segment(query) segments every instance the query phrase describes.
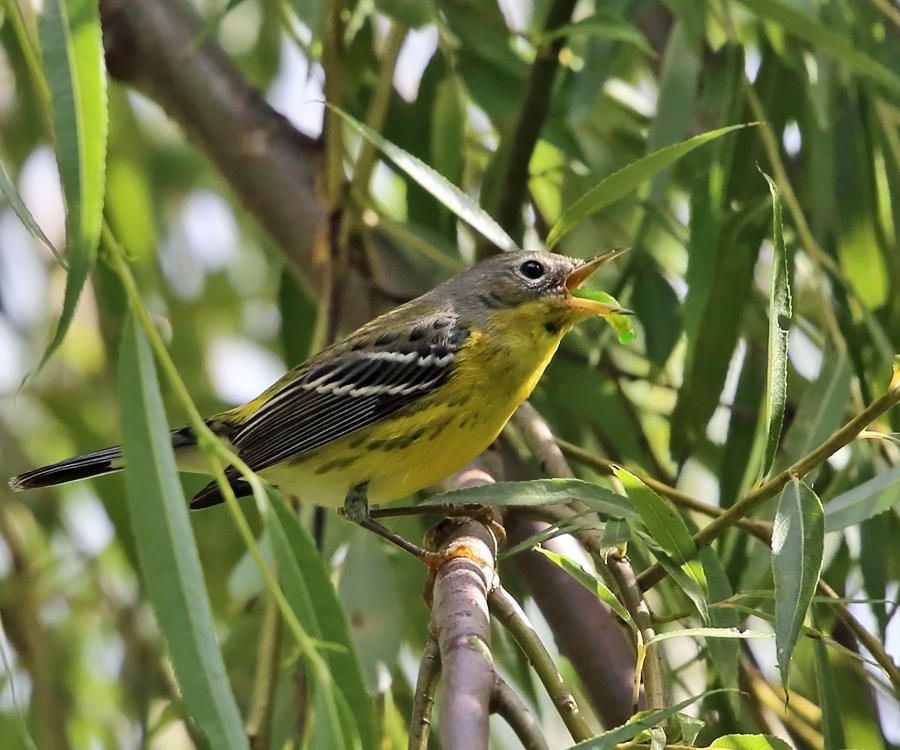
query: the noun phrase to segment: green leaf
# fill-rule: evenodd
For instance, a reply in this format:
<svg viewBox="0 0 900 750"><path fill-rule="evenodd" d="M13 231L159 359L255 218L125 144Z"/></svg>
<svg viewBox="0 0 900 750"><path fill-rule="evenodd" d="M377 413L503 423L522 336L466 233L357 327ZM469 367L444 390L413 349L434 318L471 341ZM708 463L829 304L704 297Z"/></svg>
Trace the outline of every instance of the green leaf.
<svg viewBox="0 0 900 750"><path fill-rule="evenodd" d="M605 321L611 326L616 333L620 343L624 344L629 343L634 340L634 332L631 321L630 316L622 314L603 315ZM572 292L574 296L585 298L615 306L620 308L622 307L612 295L599 290L577 289Z"/></svg>
<svg viewBox="0 0 900 750"><path fill-rule="evenodd" d="M787 398L788 339L792 313L791 305L790 276L782 228L782 207L777 187L772 179L763 172L772 197L773 215L773 241L774 251L769 306L768 367L765 397L765 423L766 431L765 452L759 478L764 478L772 467L781 435Z"/></svg>
<svg viewBox="0 0 900 750"><path fill-rule="evenodd" d="M344 702L354 709L355 723L364 748L372 748L376 745L370 708L371 701L367 691L362 668L350 635L350 626L344 609L313 539L280 493L270 491L266 519L281 583L288 601L306 631L314 638L336 644L337 648L323 651L334 684L317 685L317 689L325 692L337 687Z"/></svg>
<svg viewBox="0 0 900 750"><path fill-rule="evenodd" d="M538 547L535 549L564 570L583 586L593 593L636 632L636 626L630 614L608 587L595 576L587 572L575 561L566 555L548 550L542 547Z"/></svg>
<svg viewBox="0 0 900 750"><path fill-rule="evenodd" d="M23 201L16 187L12 182L4 166L0 162L0 192L10 205L24 226L28 229L32 236L44 244L63 267L67 265L64 259L46 236Z"/></svg>
<svg viewBox="0 0 900 750"><path fill-rule="evenodd" d="M327 103L329 108L335 112L354 130L381 150L400 169L453 213L466 222L502 251L513 251L519 249L514 241L497 222L481 209L473 199L442 175L416 157L387 140L381 135L339 108Z"/></svg>
<svg viewBox="0 0 900 750"><path fill-rule="evenodd" d="M631 44L652 56L657 57L656 53L641 31L618 14L611 12L598 11L591 15L576 22L559 26L551 30L545 30L536 37L535 44L539 46L549 43L560 37L592 36L624 42Z"/></svg>
<svg viewBox="0 0 900 750"><path fill-rule="evenodd" d="M187 709L213 747L244 749L249 747L217 642L200 563L176 466L150 346L136 319L132 316L124 332L120 355L118 386L120 403L128 505L143 581L161 631L165 637L177 681Z"/></svg>
<svg viewBox="0 0 900 750"><path fill-rule="evenodd" d="M792 750L791 746L782 740L772 735L752 734L733 734L720 737L712 742L711 748L722 748L728 750Z"/></svg>
<svg viewBox="0 0 900 750"><path fill-rule="evenodd" d="M480 504L494 506L516 505L521 506L541 506L578 500L602 515L617 518L637 518L635 511L627 499L593 483L576 479L540 479L520 482L503 482L435 494L424 501L422 505L457 504Z"/></svg>
<svg viewBox="0 0 900 750"><path fill-rule="evenodd" d="M679 565L695 558L697 554L697 548L683 519L673 506L642 482L639 478L622 468L616 466L614 474L624 486L629 499L640 515L641 519L651 535L665 552Z"/></svg>
<svg viewBox="0 0 900 750"><path fill-rule="evenodd" d="M813 641L816 687L822 714L822 725L825 750L840 750L847 747L844 733L841 702L836 683L834 671L828 653L825 642L820 638ZM813 609L813 621L818 629L819 623Z"/></svg>
<svg viewBox="0 0 900 750"><path fill-rule="evenodd" d="M680 565L662 551L654 551L655 556L670 578L681 588L683 592L694 605L704 623L710 623L710 615L707 600L707 584L701 563L697 560L692 560Z"/></svg>
<svg viewBox="0 0 900 750"><path fill-rule="evenodd" d="M80 293L95 263L102 219L108 121L105 70L98 7L94 0L47 0L38 22L45 76L51 96L51 117L56 144L56 153L67 210L66 229L69 266L62 311L53 336L42 358L42 364L60 344L71 322Z"/></svg>
<svg viewBox="0 0 900 750"><path fill-rule="evenodd" d="M814 47L827 53L852 70L881 84L896 96L900 95L900 77L861 50L852 39L835 31L810 15L800 12L781 0L738 0L745 6L758 16L773 22L809 43Z"/></svg>
<svg viewBox="0 0 900 750"><path fill-rule="evenodd" d="M772 561L775 595L775 620L776 652L783 683L787 690L791 656L817 586L822 566L825 526L822 506L817 494L795 477L785 487L781 494L775 518L772 539Z"/></svg>
<svg viewBox="0 0 900 750"><path fill-rule="evenodd" d="M647 642L647 644L679 637L687 637L717 639L731 639L742 640L771 638L774 634L758 631L749 630L737 627L720 628L712 627L696 627L663 632L657 634Z"/></svg>
<svg viewBox="0 0 900 750"><path fill-rule="evenodd" d="M846 350L842 348L836 350L826 347L823 351L823 365L815 381L809 385L800 400L796 413L783 440L776 470L782 470L809 453L826 439L841 425L850 397L851 370Z"/></svg>
<svg viewBox="0 0 900 750"><path fill-rule="evenodd" d="M376 9L387 16L402 24L413 28L417 28L428 23L433 20L435 13L434 4L429 0L374 0Z"/></svg>
<svg viewBox="0 0 900 750"><path fill-rule="evenodd" d="M894 486L900 479L900 466L896 466L878 474L871 479L835 497L828 502L825 513L825 532L838 531L879 514L894 506L900 499Z"/></svg>
<svg viewBox="0 0 900 750"><path fill-rule="evenodd" d="M639 712L623 725L602 733L588 740L573 746L582 750L605 750L635 737L641 732L657 726L688 706L710 695L726 691L723 689L709 690L696 696L684 700L668 708L650 712Z"/></svg>
<svg viewBox="0 0 900 750"><path fill-rule="evenodd" d="M615 172L602 180L574 203L566 209L551 229L546 240L547 247L551 248L580 221L626 195L642 183L662 171L682 157L700 146L725 134L748 126L750 124L742 124L710 131L657 151Z"/></svg>
<svg viewBox="0 0 900 750"><path fill-rule="evenodd" d="M738 643L725 639L714 639L707 644L709 657L708 661L718 674L722 687L737 687L738 683L740 647ZM713 548L707 547L699 551L699 557L708 586L708 598L710 603L717 603L727 599L733 595L733 590L721 560ZM724 607L710 607L709 614L710 624L717 627L737 627L740 621L736 612ZM729 696L736 704L735 696Z"/></svg>

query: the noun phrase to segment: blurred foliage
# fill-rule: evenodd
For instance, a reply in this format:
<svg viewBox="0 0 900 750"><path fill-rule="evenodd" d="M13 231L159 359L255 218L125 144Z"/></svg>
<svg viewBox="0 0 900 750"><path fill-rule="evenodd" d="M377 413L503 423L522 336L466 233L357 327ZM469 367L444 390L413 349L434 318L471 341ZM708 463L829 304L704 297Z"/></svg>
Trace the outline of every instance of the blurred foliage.
<svg viewBox="0 0 900 750"><path fill-rule="evenodd" d="M900 339L900 14L892 0L624 0L580 2L563 37L543 29L550 2L378 0L342 8L338 106L429 166L490 211L500 204L517 125L539 45L564 38L539 140L529 158L520 226L506 228L525 248L540 247L566 210L606 178L642 158L707 131L753 122L648 173L636 189L577 217L554 250L583 258L624 245L633 249L595 281L634 312L635 340L622 344L602 322L587 323L568 337L531 399L561 439L725 509L753 487L763 468L768 430L769 304L775 241L767 172L779 188L793 308L787 352L784 422L773 470L791 466L887 389ZM95 266L74 309L66 271L16 217L16 189L53 246L67 249L71 269L90 269L99 208L127 250L138 288L195 404L204 415L251 398L331 335L433 285L484 252L475 233L407 174L370 152L357 130L343 127L345 196L346 281L318 300L306 296L281 252L234 199L227 181L152 101L91 69L91 59L46 51L60 7L90 30L91 4L47 0L40 25L31 3L6 0L0 12L0 160L10 179L0 209L0 476L119 442L118 358L129 307L119 279L104 261ZM209 746L180 696L142 573L122 476L18 495L0 489L0 602L7 667L0 675L0 746L49 748ZM685 710L703 719L699 747L722 735L776 734L803 748L880 748L900 745L898 692L844 623L817 597L800 631L819 571L780 569L773 582L771 551L743 529L731 528L678 577L704 515L674 510L651 491L638 502L643 521L606 525L612 539L627 538L636 570L664 560L671 575L647 595L660 627L747 627L791 640L790 704L784 704L774 640L669 639L662 646L672 703L715 687L740 688L743 693L714 692ZM900 414L889 413L791 488L804 504L790 509L791 495L764 504L754 517L783 524L824 517L823 581L852 602L849 610L900 660L897 602L900 577ZM428 632L422 571L402 555L329 515L325 524L322 570L309 591L333 579L344 611L329 601L327 623L347 622L359 664L327 655L330 670L363 673L373 705L339 695L331 718L371 712L381 747L404 747L417 666ZM323 0L196 1L209 35L278 109L314 138L322 126L323 40L331 5ZM226 507L190 514L215 629L238 712L248 718L266 626L265 588ZM310 691L287 633L276 651L269 746L281 747L307 730L313 747L332 747L320 720L328 690ZM265 516L248 501L241 508L284 576L302 563L304 529ZM498 634L494 656L505 677L546 722L552 747L568 742L514 650ZM73 316L59 350L37 371L65 303ZM159 379L169 424L184 424L188 415L165 378ZM540 476L536 464L513 435L523 480ZM574 463L579 476L621 493L621 483ZM421 536L422 522L405 518L395 527L411 539ZM298 561L261 531L289 535ZM310 698L312 726L298 723L296 705ZM184 495L191 496L207 480L184 474ZM516 744L499 724L491 735L498 748ZM590 705L570 668L562 668L583 706ZM775 600L783 591L802 591L806 601ZM98 155L106 143L104 201ZM786 605L792 622L773 625ZM82 104L64 97L73 84ZM305 628L316 618L297 610Z"/></svg>

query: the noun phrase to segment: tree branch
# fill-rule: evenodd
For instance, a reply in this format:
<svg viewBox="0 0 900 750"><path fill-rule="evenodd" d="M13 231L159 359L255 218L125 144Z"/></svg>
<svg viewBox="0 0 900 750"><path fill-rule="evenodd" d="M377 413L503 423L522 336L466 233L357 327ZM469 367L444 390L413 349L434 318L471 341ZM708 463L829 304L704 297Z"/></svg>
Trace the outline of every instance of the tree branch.
<svg viewBox="0 0 900 750"><path fill-rule="evenodd" d="M549 750L549 746L542 733L540 725L522 700L515 692L499 675L495 673L494 689L491 698L491 712L499 715L507 722L523 745L524 750Z"/></svg>
<svg viewBox="0 0 900 750"><path fill-rule="evenodd" d="M490 648L490 620L488 610L488 592L495 584L496 539L482 522L465 518L443 520L432 534L436 548L446 559L435 572L430 630L439 646L443 678L441 737L442 746L448 749L487 750L489 707L494 680L494 671Z"/></svg>
<svg viewBox="0 0 900 750"><path fill-rule="evenodd" d="M725 531L780 491L794 477L801 477L826 460L838 450L853 441L860 432L900 401L900 382L892 381L887 392L811 452L771 479L747 493L721 515L694 535L693 539L698 549L708 546ZM665 572L658 563L642 572L637 581L644 590L653 586L665 577Z"/></svg>
<svg viewBox="0 0 900 750"><path fill-rule="evenodd" d="M633 646L625 631L603 602L565 571L538 552L528 551L516 555L513 559L529 586L529 591L548 623L560 652L567 657L578 675L603 726L612 727L624 723L631 715L632 686L636 664ZM546 523L529 522L516 513L508 515L505 523L510 543L514 545L547 527ZM556 552L571 555L575 540L567 537L559 537L546 541L543 546Z"/></svg>
<svg viewBox="0 0 900 750"><path fill-rule="evenodd" d="M434 695L441 672L440 650L437 641L429 637L421 660L415 690L408 739L408 750L427 750L431 724L431 718L434 701Z"/></svg>
<svg viewBox="0 0 900 750"><path fill-rule="evenodd" d="M309 292L316 292L319 272L314 263L313 246L324 221L324 213L316 193L313 159L317 144L294 129L286 119L271 108L256 89L248 83L217 44L202 35L203 25L191 8L181 0L99 0L107 67L111 74L155 100L213 162L238 197L289 258Z"/></svg>
<svg viewBox="0 0 900 750"><path fill-rule="evenodd" d="M563 681L550 655L516 600L501 586L497 586L489 593L488 600L491 611L510 633L525 654L541 681L574 740L578 742L588 739L594 735L581 714L574 697Z"/></svg>
<svg viewBox="0 0 900 750"><path fill-rule="evenodd" d="M491 202L495 208L496 220L516 239L520 239L522 203L528 188L528 170L530 159L548 113L553 89L553 81L559 65L559 55L566 39L561 36L539 47L531 70L527 89L515 128L510 138L500 145L497 151L498 155L508 154L505 160L505 177L499 184L500 194ZM578 0L553 0L545 18L544 31L551 31L568 22ZM483 243L479 248L482 255L490 254L491 250Z"/></svg>

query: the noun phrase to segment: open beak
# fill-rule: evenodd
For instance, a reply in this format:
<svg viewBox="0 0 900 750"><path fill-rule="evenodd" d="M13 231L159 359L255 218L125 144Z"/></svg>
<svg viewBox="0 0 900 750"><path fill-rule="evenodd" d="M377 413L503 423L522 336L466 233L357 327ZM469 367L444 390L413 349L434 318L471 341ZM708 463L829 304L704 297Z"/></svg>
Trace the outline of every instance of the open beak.
<svg viewBox="0 0 900 750"><path fill-rule="evenodd" d="M629 248L625 247L614 250L586 261L573 270L566 278L564 284L566 289L571 293L580 287L597 269L626 252ZM619 314L632 314L629 310L585 297L577 296L570 296L566 301L571 310L585 316Z"/></svg>

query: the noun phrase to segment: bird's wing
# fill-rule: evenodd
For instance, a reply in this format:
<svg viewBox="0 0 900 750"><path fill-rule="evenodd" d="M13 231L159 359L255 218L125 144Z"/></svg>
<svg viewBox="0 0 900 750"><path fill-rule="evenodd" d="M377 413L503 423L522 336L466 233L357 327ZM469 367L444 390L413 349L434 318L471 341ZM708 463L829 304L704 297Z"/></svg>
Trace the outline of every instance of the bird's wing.
<svg viewBox="0 0 900 750"><path fill-rule="evenodd" d="M315 358L290 382L258 408L231 438L240 456L250 468L257 471L316 448L384 418L441 386L453 373L457 356L470 332L450 313L417 320L400 331L397 327L373 340L352 340L339 354Z"/></svg>

